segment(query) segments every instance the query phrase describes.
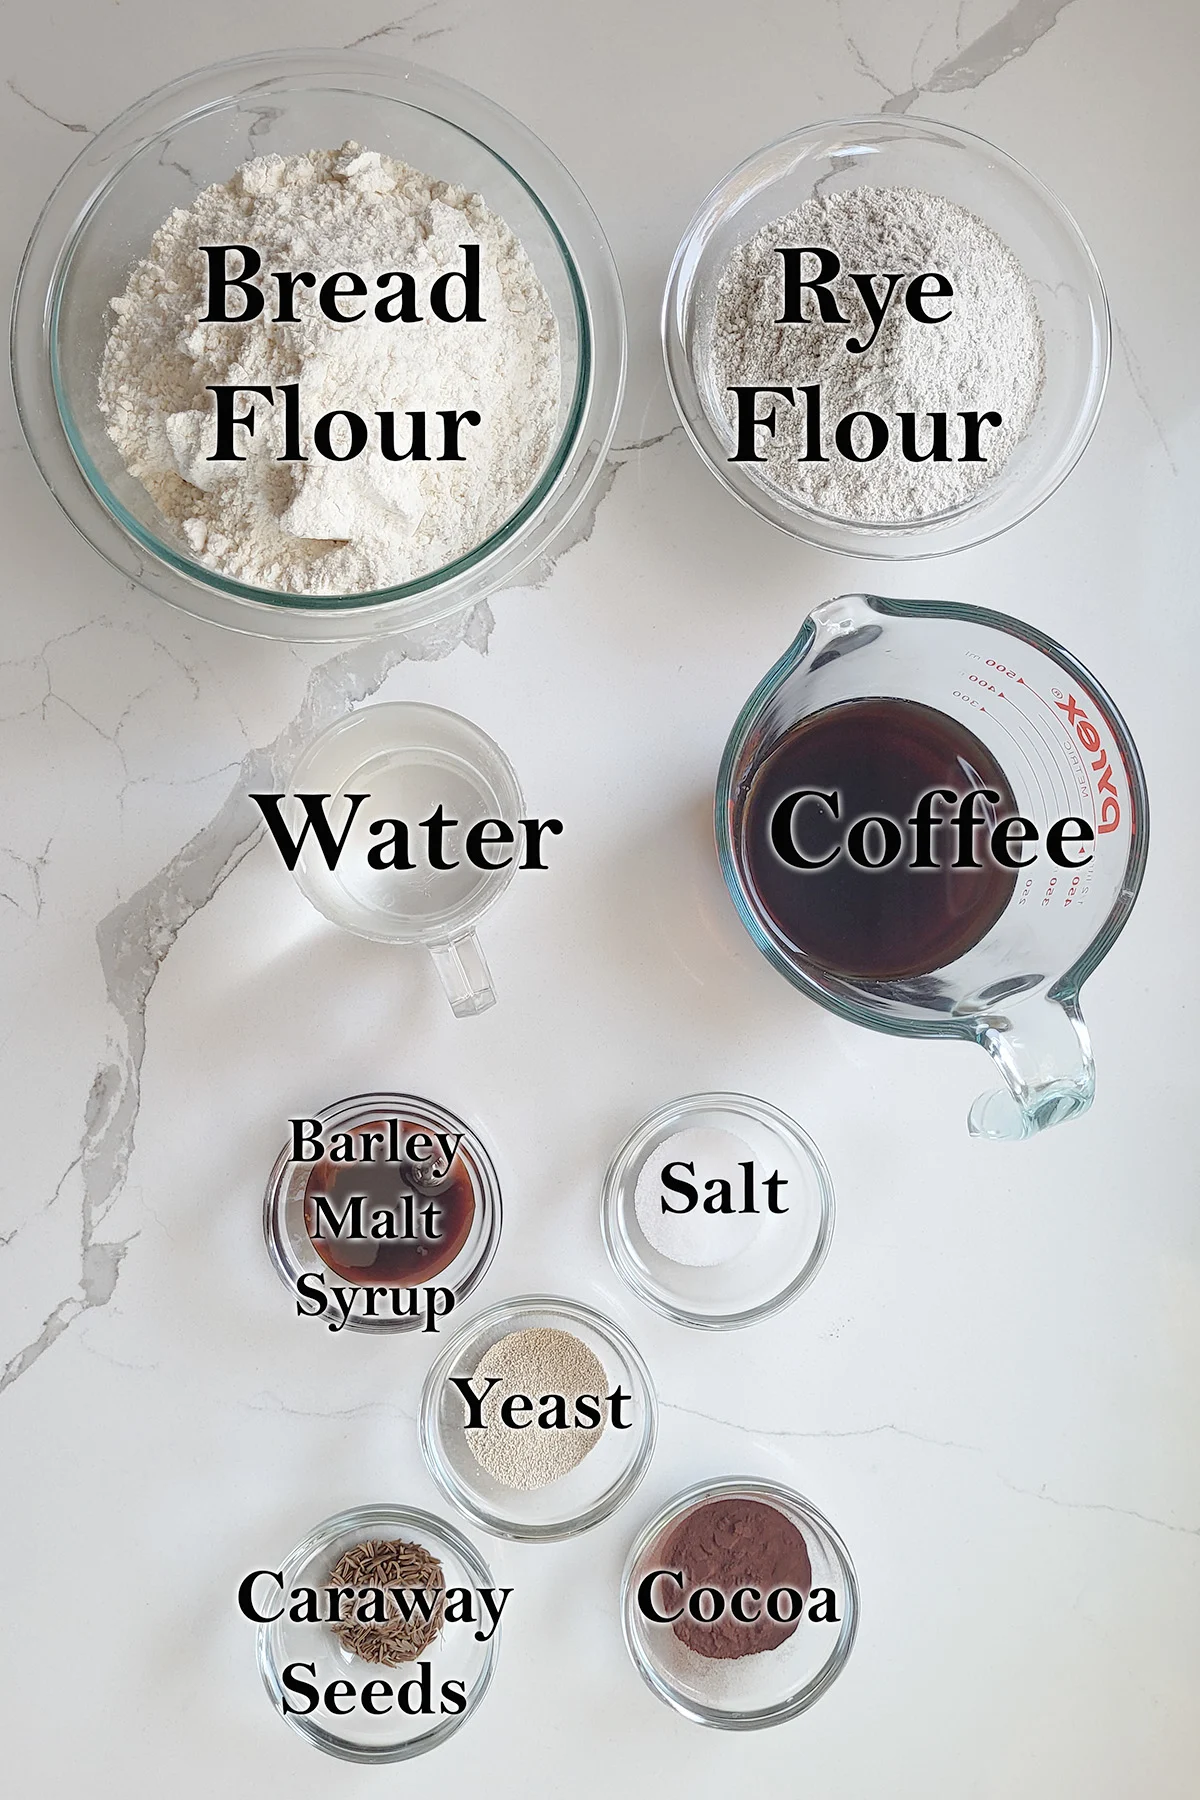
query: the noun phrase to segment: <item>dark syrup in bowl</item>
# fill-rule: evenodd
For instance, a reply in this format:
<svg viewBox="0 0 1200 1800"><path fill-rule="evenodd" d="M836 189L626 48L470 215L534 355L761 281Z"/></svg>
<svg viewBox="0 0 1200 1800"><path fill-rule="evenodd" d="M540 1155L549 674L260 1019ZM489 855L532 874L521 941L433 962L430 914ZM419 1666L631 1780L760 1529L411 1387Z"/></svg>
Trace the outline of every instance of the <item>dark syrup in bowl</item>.
<svg viewBox="0 0 1200 1800"><path fill-rule="evenodd" d="M436 1177L441 1164L376 1161L335 1164L325 1157L314 1164L304 1190L304 1222L315 1252L338 1275L351 1283L406 1287L428 1283L450 1266L468 1242L475 1216L476 1200L470 1167L460 1145L442 1179ZM365 1236L357 1239L331 1231L329 1209L340 1219L355 1197L361 1197ZM357 1130L387 1134L389 1121L375 1121ZM399 1132L402 1138L419 1128L402 1121ZM316 1202L319 1196L329 1202L319 1215ZM374 1235L391 1229L395 1236Z"/></svg>

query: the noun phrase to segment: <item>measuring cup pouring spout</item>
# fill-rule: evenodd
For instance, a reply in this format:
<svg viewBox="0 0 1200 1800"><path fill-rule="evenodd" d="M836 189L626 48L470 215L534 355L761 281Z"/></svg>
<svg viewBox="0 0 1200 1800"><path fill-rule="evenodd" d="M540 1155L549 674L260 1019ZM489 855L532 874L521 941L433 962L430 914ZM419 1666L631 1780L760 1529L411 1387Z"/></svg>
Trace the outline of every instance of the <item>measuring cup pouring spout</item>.
<svg viewBox="0 0 1200 1800"><path fill-rule="evenodd" d="M1148 848L1148 799L1141 763L1124 721L1094 677L1053 639L1006 615L962 605L847 594L813 608L795 641L749 697L727 742L716 789L716 836L722 871L741 920L762 953L793 984L844 1019L899 1036L972 1039L988 1051L1004 1083L971 1106L967 1127L973 1136L1016 1141L1086 1112L1094 1096L1095 1068L1079 992L1124 927L1140 887ZM854 762L895 767L894 747L916 768L932 743L958 772L954 791L930 782L949 802L974 789L976 811L963 813L973 844L995 851L987 883L920 887L918 825L873 805L848 835L852 773L846 774L847 818L828 797ZM865 893L882 928L832 955L814 930L817 856L789 834L799 804L805 832L823 829L822 855L854 857L846 919ZM887 860L909 856L900 886L870 885ZM900 894L903 907L918 898L911 938L906 910L887 918L880 897ZM920 931L938 893L943 903L924 961ZM821 767L823 781L793 780L780 789L781 773ZM784 792L784 836L762 796ZM957 821L946 808L936 822L951 843ZM828 760L838 742L847 761Z"/></svg>

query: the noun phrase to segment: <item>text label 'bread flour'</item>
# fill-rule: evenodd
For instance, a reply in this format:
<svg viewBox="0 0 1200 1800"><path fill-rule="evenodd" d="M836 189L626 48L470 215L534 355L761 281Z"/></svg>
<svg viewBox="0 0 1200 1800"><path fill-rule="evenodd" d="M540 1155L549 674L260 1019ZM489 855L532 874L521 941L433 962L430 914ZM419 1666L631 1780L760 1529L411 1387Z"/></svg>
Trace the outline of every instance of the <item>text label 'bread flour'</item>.
<svg viewBox="0 0 1200 1800"><path fill-rule="evenodd" d="M327 411L303 434L300 382L275 384L208 383L215 405L215 445L208 462L245 462L235 432L256 433L257 412L254 400L239 414L236 409L240 396L254 396L271 406L281 405L284 433L281 463L303 463L313 454L335 464L354 460L366 450L372 429L377 429L379 455L387 462L431 461L430 441L441 444L435 459L441 462L465 461L460 431L483 424L479 408L437 409L440 431L430 430L425 409L406 412L407 426L398 432L394 411L376 412L377 428L350 408ZM315 289L315 307L331 324L350 325L366 319L372 288L381 291L369 309L380 323L419 324L425 321L413 274L393 269L377 276L371 285L354 270L339 270L319 281L313 270L272 270L267 278L277 285L272 324L299 325L296 289ZM264 316L268 299L258 282L263 260L251 244L201 245L207 264L206 308L200 323L244 324ZM428 314L444 324L486 323L480 307L480 246L463 243L464 269L444 271L431 282L425 303ZM230 255L241 257L240 272L230 273ZM233 291L238 294L237 311L229 311Z"/></svg>

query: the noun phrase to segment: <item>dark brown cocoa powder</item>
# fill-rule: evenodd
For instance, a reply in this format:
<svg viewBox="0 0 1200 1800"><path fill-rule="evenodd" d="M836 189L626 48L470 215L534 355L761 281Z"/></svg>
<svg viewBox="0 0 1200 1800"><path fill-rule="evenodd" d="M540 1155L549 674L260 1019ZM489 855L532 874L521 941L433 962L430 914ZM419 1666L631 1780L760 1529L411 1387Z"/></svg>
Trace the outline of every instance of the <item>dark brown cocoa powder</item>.
<svg viewBox="0 0 1200 1800"><path fill-rule="evenodd" d="M792 1588L807 1601L812 1581L811 1563L803 1535L782 1512L763 1502L732 1495L701 1504L679 1521L658 1552L661 1567L682 1573L686 1611L672 1624L675 1635L690 1649L708 1659L733 1659L773 1650L787 1640L797 1628L799 1616L776 1622L766 1614L766 1599L773 1589ZM697 1620L686 1608L686 1596L700 1587L713 1587L726 1597L726 1605L720 1617L711 1621ZM732 1616L727 1603L738 1588L756 1587L762 1599L744 1603L744 1611L759 1611L759 1618L744 1624Z"/></svg>

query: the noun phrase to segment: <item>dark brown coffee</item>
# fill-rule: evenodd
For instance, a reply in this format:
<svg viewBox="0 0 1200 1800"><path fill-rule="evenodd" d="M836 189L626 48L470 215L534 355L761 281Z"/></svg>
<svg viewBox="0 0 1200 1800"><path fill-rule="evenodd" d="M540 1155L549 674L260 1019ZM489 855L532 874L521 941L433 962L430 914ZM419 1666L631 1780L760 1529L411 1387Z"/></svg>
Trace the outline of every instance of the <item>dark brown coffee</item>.
<svg viewBox="0 0 1200 1800"><path fill-rule="evenodd" d="M744 881L783 944L829 973L857 979L894 980L924 975L949 965L982 939L1008 906L1018 877L991 856L989 839L998 819L1017 815L1018 808L1003 771L984 744L955 718L915 701L871 697L839 703L800 720L756 770L745 807L738 853ZM925 806L927 826L919 832L913 824L922 797L940 788L946 795ZM975 798L961 828L954 823L960 807L975 790L990 790L996 799Z"/></svg>
<svg viewBox="0 0 1200 1800"><path fill-rule="evenodd" d="M434 1163L413 1164L382 1161L335 1163L324 1157L314 1164L305 1187L304 1212L306 1230L319 1257L341 1277L357 1284L406 1287L426 1283L444 1271L459 1254L470 1235L476 1204L470 1169L459 1150L439 1181ZM388 1134L388 1120L361 1127L364 1134ZM419 1131L418 1126L401 1121L400 1138ZM361 1235L350 1235L357 1221ZM361 1199L361 1207L353 1211L354 1199ZM318 1198L326 1202L318 1211Z"/></svg>

